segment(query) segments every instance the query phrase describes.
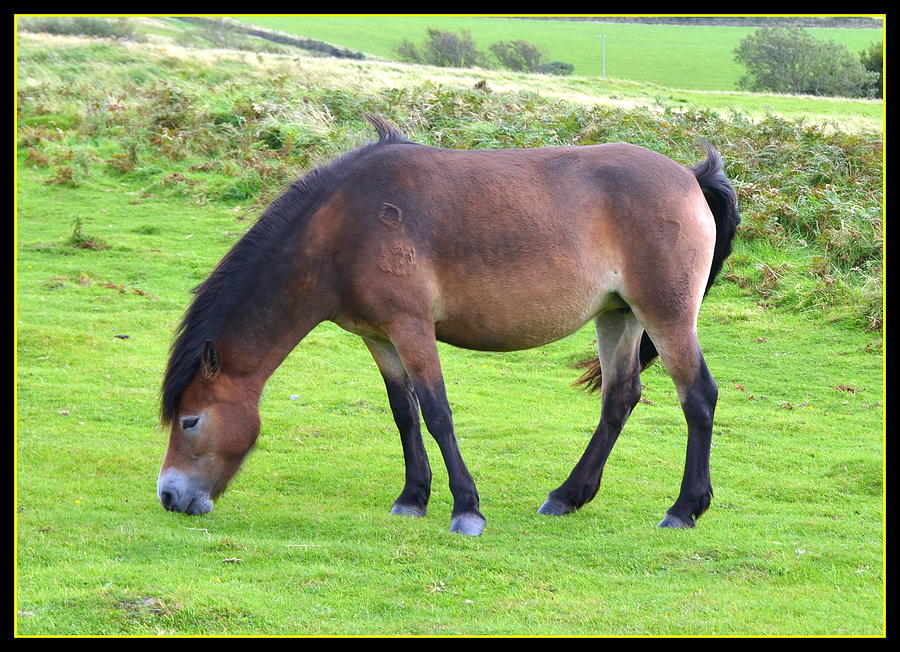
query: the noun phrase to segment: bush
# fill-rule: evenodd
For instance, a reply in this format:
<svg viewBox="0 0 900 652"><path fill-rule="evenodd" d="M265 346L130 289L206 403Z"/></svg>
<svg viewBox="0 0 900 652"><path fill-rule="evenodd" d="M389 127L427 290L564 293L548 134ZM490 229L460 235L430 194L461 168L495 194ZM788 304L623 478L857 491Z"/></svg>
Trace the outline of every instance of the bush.
<svg viewBox="0 0 900 652"><path fill-rule="evenodd" d="M858 97L866 96L872 84L872 76L858 59L854 58L844 45L830 41L824 42L815 38L802 28L792 27L764 27L742 40L734 52L736 61L747 67L747 73L738 82L739 88L756 92L767 92Z"/></svg>
<svg viewBox="0 0 900 652"><path fill-rule="evenodd" d="M541 64L538 68L536 72L555 75L564 76L572 74L574 67L572 64L559 61L555 61L547 63Z"/></svg>
<svg viewBox="0 0 900 652"><path fill-rule="evenodd" d="M206 33L213 31L223 32L227 31L234 35L240 35L254 37L276 44L299 48L324 55L343 58L364 59L365 55L360 52L353 51L313 39L285 34L276 31L252 27L221 18L216 19L197 17L177 17L178 20L202 26ZM257 43L242 38L238 41L231 41L237 43L234 47L256 51L279 52L290 52L290 49L278 48ZM211 36L214 42L226 40L230 37L220 34ZM199 41L189 37L184 37L187 46L192 46Z"/></svg>
<svg viewBox="0 0 900 652"><path fill-rule="evenodd" d="M487 56L477 50L468 31L462 30L459 34L428 28L428 38L421 46L407 40L402 41L394 53L404 62L450 67L493 67ZM501 41L490 44L489 49L501 66L519 72L567 75L572 73L574 66L560 61L546 62L542 50L536 45L526 40L519 39L511 41Z"/></svg>
<svg viewBox="0 0 900 652"><path fill-rule="evenodd" d="M446 67L470 67L486 65L486 56L476 48L470 33L466 30L461 30L458 34L447 31L428 28L426 40L420 47L409 41L404 41L397 47L396 52L400 59L408 62Z"/></svg>
<svg viewBox="0 0 900 652"><path fill-rule="evenodd" d="M503 41L492 44L489 49L505 67L515 71L524 72L537 72L543 58L543 54L539 48L530 42L520 39L512 41Z"/></svg>
<svg viewBox="0 0 900 652"><path fill-rule="evenodd" d="M80 217L76 217L73 222L73 231L70 237L65 241L69 246L80 249L101 250L110 248L106 241L101 238L86 234L83 229L83 221Z"/></svg>

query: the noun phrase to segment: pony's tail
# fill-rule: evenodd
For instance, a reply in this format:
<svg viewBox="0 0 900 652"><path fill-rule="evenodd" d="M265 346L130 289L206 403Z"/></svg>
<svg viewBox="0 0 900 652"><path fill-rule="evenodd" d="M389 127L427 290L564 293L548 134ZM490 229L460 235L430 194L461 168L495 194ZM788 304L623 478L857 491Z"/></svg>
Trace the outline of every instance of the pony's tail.
<svg viewBox="0 0 900 652"><path fill-rule="evenodd" d="M721 269L724 262L732 250L732 242L741 218L737 205L737 195L731 183L723 171L723 159L710 143L703 141L708 154L706 160L690 168L697 180L713 215L716 226L716 237L710 274L704 293L705 297Z"/></svg>
<svg viewBox="0 0 900 652"><path fill-rule="evenodd" d="M708 157L703 161L690 168L695 176L713 215L716 226L716 237L712 262L709 276L704 292L705 297L722 267L725 260L731 252L733 239L741 218L737 205L737 195L731 183L724 173L722 156L708 142L703 141ZM591 392L599 390L602 385L602 379L599 359L595 358L575 365L576 368L586 368L585 372L572 385L581 386ZM657 349L645 331L641 338L639 355L641 372L658 356Z"/></svg>
<svg viewBox="0 0 900 652"><path fill-rule="evenodd" d="M586 370L571 386L575 387L583 386L589 392L594 392L600 390L602 383L602 376L599 359L594 358L576 364L573 368L586 368ZM641 337L639 355L641 372L659 355L654 345L645 331Z"/></svg>

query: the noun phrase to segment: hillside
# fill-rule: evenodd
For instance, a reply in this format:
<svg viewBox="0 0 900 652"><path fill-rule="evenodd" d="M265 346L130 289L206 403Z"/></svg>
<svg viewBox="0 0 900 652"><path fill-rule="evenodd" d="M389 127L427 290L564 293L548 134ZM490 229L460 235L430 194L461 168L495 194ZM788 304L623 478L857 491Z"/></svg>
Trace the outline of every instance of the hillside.
<svg viewBox="0 0 900 652"><path fill-rule="evenodd" d="M428 27L451 31L467 30L478 48L485 51L492 42L525 38L545 51L547 60L557 60L573 64L575 75L600 79L603 53L607 79L624 79L680 89L732 91L745 69L734 60L733 50L743 38L755 31L754 26L649 24L473 17L242 17L239 21L319 39L388 59L397 59L396 48L402 40L423 41ZM883 37L880 30L826 27L809 29L815 37L844 44L852 52L859 52ZM602 51L600 34L604 34L604 46Z"/></svg>

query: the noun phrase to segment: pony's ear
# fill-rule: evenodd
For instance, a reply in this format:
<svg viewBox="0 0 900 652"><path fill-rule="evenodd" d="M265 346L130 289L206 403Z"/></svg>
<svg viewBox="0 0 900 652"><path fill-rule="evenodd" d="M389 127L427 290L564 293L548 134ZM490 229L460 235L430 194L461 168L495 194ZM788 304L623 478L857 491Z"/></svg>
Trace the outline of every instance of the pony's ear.
<svg viewBox="0 0 900 652"><path fill-rule="evenodd" d="M207 340L204 345L204 349L201 359L201 373L204 380L208 382L214 379L218 373L220 368L220 357L218 348L213 340Z"/></svg>

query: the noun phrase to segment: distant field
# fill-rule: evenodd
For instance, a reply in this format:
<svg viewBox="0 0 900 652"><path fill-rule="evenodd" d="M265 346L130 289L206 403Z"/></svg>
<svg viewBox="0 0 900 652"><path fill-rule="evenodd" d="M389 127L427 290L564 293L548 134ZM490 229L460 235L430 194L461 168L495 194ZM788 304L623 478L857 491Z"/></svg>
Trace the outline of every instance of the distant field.
<svg viewBox="0 0 900 652"><path fill-rule="evenodd" d="M401 40L423 41L428 26L453 31L468 29L478 47L486 50L489 44L501 40L523 39L531 41L545 49L548 59L564 61L574 65L576 75L601 76L601 34L605 34L606 77L649 82L673 88L709 90L735 90L737 81L745 70L733 60L732 52L742 38L753 32L756 28L717 26L683 26L554 21L466 17L249 17L238 19L245 22L326 41L381 57L394 58L394 49ZM877 29L810 29L811 33L824 40L833 40L844 44L853 52L861 51L883 36Z"/></svg>

